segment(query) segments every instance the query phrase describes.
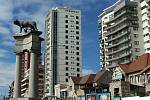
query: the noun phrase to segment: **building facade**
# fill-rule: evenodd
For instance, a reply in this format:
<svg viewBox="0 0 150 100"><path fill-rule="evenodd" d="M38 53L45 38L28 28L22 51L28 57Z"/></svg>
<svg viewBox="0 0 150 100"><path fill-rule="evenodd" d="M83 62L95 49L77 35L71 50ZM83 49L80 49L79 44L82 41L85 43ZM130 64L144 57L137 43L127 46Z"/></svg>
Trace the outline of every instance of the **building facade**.
<svg viewBox="0 0 150 100"><path fill-rule="evenodd" d="M142 96L144 95L149 96L150 94L150 55L149 53L145 53L139 57L131 63L129 64L121 64L117 66L113 69L112 82L110 84L110 89L112 97L117 96L125 97L134 96Z"/></svg>
<svg viewBox="0 0 150 100"><path fill-rule="evenodd" d="M73 9L69 8L58 8L56 7L49 11L49 12L46 18L46 27L45 44L45 75L46 73L45 82L45 95L50 95L54 94L54 85L59 84L66 84L68 81L69 76L81 76L82 66L82 58L81 35L81 14L80 10Z"/></svg>
<svg viewBox="0 0 150 100"><path fill-rule="evenodd" d="M146 53L150 53L150 39L149 41L150 37L150 33L149 35L150 31L150 20L149 22L150 18L150 13L149 15L150 11L150 1L148 0L139 0L139 5L141 10L141 14L142 26L144 38L144 48Z"/></svg>
<svg viewBox="0 0 150 100"><path fill-rule="evenodd" d="M99 15L99 24L100 44L101 52L100 50L101 56L101 60L102 66L104 69L107 65L109 68L114 66L119 63L120 64L130 63L131 62L144 52L143 39L141 24L141 22L139 19L140 11L138 5L138 3L132 0L133 1L127 0L120 0L116 2L116 3L109 7L104 10L103 9L103 13Z"/></svg>

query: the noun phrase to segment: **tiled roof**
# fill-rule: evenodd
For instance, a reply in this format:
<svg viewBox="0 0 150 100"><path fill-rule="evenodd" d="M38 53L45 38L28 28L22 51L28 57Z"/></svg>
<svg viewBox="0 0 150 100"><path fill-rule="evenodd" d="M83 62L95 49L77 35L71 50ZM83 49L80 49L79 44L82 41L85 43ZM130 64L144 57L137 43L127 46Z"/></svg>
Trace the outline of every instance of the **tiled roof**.
<svg viewBox="0 0 150 100"><path fill-rule="evenodd" d="M88 74L90 75L83 76L80 81L79 84L89 84L93 83L93 79L95 78L95 74Z"/></svg>
<svg viewBox="0 0 150 100"><path fill-rule="evenodd" d="M145 68L149 65L150 65L150 54L148 53L146 53L144 54L139 57L137 58L139 59L134 60L132 63L128 64L119 64L120 68L126 73L131 73L143 70Z"/></svg>
<svg viewBox="0 0 150 100"><path fill-rule="evenodd" d="M101 70L97 73L96 74L96 75L93 81L93 82L97 82L97 79L98 81L101 77L102 79L102 77L107 70Z"/></svg>
<svg viewBox="0 0 150 100"><path fill-rule="evenodd" d="M73 79L74 84L79 84L79 83L81 79L81 77L77 77L71 76L72 81Z"/></svg>

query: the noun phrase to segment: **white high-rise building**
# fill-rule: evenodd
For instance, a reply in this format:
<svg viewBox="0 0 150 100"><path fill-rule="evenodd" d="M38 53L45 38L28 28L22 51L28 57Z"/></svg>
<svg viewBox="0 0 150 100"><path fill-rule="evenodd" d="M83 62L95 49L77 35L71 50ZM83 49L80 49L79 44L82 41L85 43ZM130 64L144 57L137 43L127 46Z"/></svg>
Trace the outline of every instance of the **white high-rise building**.
<svg viewBox="0 0 150 100"><path fill-rule="evenodd" d="M150 53L150 0L138 0L140 1L140 5L141 9L140 7L141 11L141 14L142 26L144 38L144 48L146 53Z"/></svg>
<svg viewBox="0 0 150 100"><path fill-rule="evenodd" d="M141 14L139 7L139 3L135 1L131 0L119 0L111 6L103 10L103 13L100 14L99 19L99 29L100 37L101 45L100 43L101 52L100 50L101 55L101 59L102 67L104 68L109 67L107 68L112 68L116 66L118 64L126 64L131 62L139 56L144 53L144 44L142 27L140 18Z"/></svg>
<svg viewBox="0 0 150 100"><path fill-rule="evenodd" d="M56 7L49 11L49 12L46 18L46 26L45 45L45 90L45 95L53 95L54 93L54 85L57 84L66 84L68 81L69 76L76 76L80 77L81 76L82 68L82 55L81 36L81 14L80 10L78 10L70 8L58 8Z"/></svg>

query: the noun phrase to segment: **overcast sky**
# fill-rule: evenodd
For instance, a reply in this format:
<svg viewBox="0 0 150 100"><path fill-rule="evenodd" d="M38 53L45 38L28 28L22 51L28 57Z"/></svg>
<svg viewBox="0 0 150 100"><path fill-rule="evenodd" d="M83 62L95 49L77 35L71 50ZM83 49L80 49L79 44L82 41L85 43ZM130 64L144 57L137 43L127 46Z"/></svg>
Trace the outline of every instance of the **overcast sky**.
<svg viewBox="0 0 150 100"><path fill-rule="evenodd" d="M52 7L57 7L55 6L62 7L64 6L67 7L75 8L81 10L82 16L82 39L83 59L83 73L85 74L92 73L96 73L99 69L100 71L99 56L99 43L98 24L97 19L98 21L98 16L102 11L105 8L109 6L113 3L117 1L118 0L0 0L0 51L0 86L6 85L10 84L14 77L15 60L14 47L14 43L13 34L18 31L17 27L13 25L13 21L16 19L25 20L33 20L37 22L37 26L40 31L43 31L43 35L41 36L44 36L44 28L45 17L48 12Z"/></svg>

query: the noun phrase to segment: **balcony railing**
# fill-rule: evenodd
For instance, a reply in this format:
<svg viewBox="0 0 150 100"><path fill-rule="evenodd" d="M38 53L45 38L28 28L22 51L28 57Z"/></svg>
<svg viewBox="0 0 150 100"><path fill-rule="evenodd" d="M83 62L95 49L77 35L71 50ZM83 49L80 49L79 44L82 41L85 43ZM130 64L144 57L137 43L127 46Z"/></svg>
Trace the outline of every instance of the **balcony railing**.
<svg viewBox="0 0 150 100"><path fill-rule="evenodd" d="M107 26L106 30L107 29L114 28L115 27L119 24L128 19L126 18L128 17L125 17L123 18L117 22L116 21L113 25Z"/></svg>
<svg viewBox="0 0 150 100"><path fill-rule="evenodd" d="M117 42L118 43L112 44L111 45L106 47L107 49L115 47L121 44L129 41L130 40L130 36L129 38L126 38L122 40Z"/></svg>
<svg viewBox="0 0 150 100"><path fill-rule="evenodd" d="M132 45L128 45L126 46L122 46L124 47L117 49L119 50L114 50L106 54L109 55L114 54L124 50L130 48L131 46Z"/></svg>
<svg viewBox="0 0 150 100"><path fill-rule="evenodd" d="M112 59L108 59L105 61L109 61L107 62L117 60L130 55L133 53L131 52L127 52L129 53L125 53L115 57L110 58Z"/></svg>
<svg viewBox="0 0 150 100"><path fill-rule="evenodd" d="M109 31L111 32L107 31L108 32L104 35L108 37L108 36L113 34L123 29L124 28L128 27L129 25L127 23L123 25L113 31Z"/></svg>
<svg viewBox="0 0 150 100"><path fill-rule="evenodd" d="M124 31L126 32L121 32L121 34L119 34L112 38L108 39L106 39L106 42L109 42L117 39L131 32L129 31Z"/></svg>

